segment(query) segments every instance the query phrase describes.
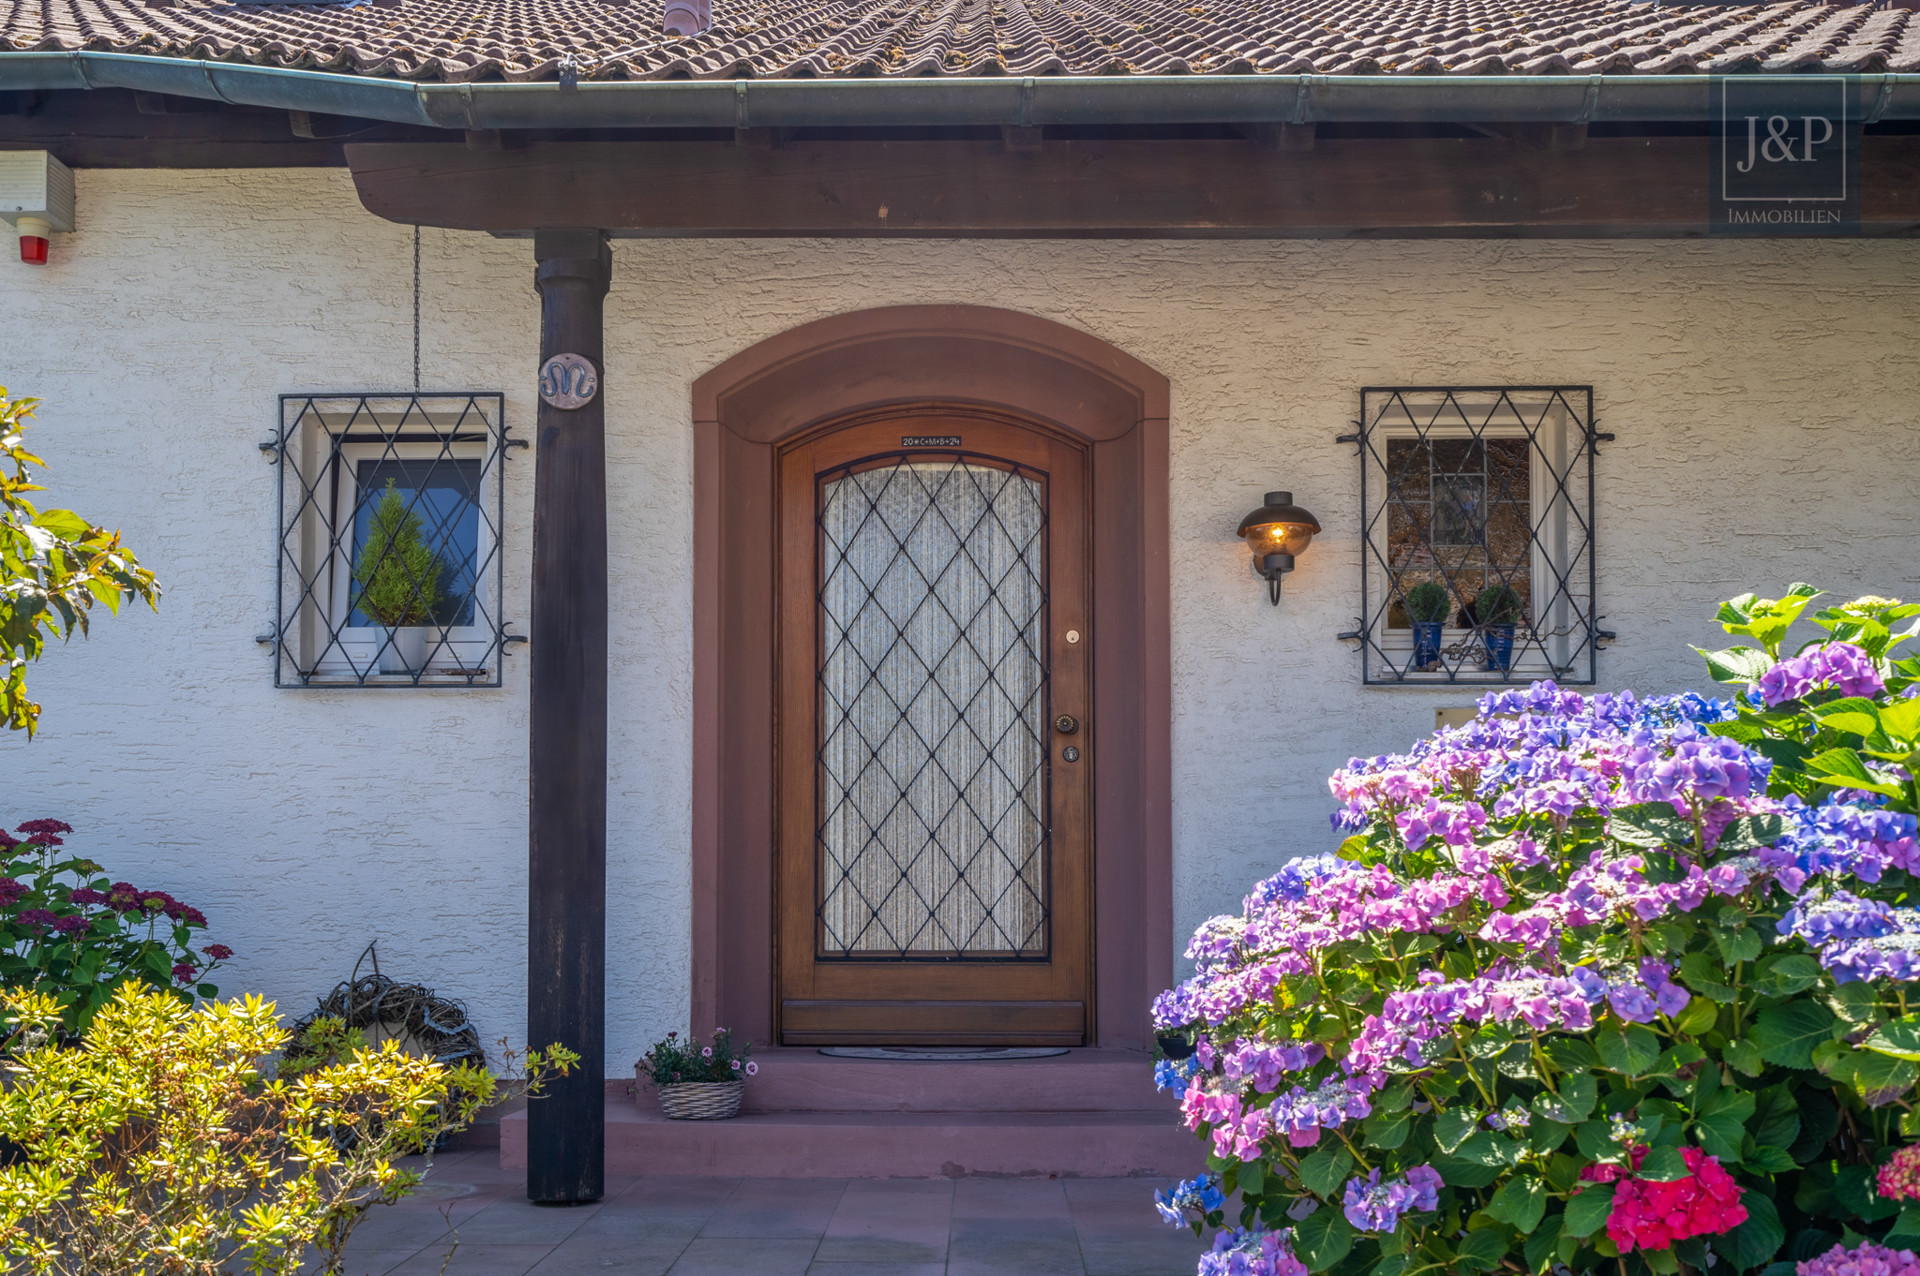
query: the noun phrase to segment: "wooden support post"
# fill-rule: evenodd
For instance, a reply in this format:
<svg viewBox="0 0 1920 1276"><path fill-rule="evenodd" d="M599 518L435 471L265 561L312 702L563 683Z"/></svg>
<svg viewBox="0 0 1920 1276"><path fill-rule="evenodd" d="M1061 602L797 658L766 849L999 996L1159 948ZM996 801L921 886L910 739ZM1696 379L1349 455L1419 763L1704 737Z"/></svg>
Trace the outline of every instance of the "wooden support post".
<svg viewBox="0 0 1920 1276"><path fill-rule="evenodd" d="M607 551L603 385L585 405L566 410L542 400L538 409L530 617L530 760L528 972L528 1034L532 1047L558 1042L580 1053L579 1067L528 1106L528 1197L538 1203L565 1204L597 1201L604 1191L605 885L607 732ZM603 362L603 303L610 283L610 248L599 230L542 230L535 233L536 285L542 300L541 362L563 353L583 356L599 376Z"/></svg>

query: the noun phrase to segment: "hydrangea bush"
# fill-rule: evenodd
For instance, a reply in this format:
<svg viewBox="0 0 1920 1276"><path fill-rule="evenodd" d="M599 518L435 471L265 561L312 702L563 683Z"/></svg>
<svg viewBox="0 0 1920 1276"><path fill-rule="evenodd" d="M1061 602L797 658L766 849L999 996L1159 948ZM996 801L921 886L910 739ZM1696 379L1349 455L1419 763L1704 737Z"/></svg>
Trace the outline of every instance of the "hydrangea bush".
<svg viewBox="0 0 1920 1276"><path fill-rule="evenodd" d="M1436 733L1404 754L1354 760L1332 778L1340 853L1291 861L1247 896L1242 913L1202 924L1188 951L1197 973L1156 1000L1160 1085L1179 1092L1185 1123L1208 1142L1210 1172L1161 1194L1163 1216L1217 1233L1201 1274L1407 1276L1432 1271L1679 1273L1683 1268L1805 1276L1920 1276L1908 1248L1919 1244L1920 1138L1920 904L1920 787L1920 662L1903 645L1920 631L1920 607L1871 596L1806 614L1818 591L1797 585L1778 601L1746 595L1721 607L1720 623L1748 643L1703 656L1730 698L1573 694L1548 683L1487 695L1471 724ZM1787 631L1809 619L1813 640L1789 650Z"/></svg>
<svg viewBox="0 0 1920 1276"><path fill-rule="evenodd" d="M35 819L18 825L13 835L0 828L0 987L33 989L51 995L60 1007L64 1035L82 1036L96 1014L125 983L136 983L171 992L185 1003L219 994L208 978L233 952L221 943L194 945L208 924L204 913L164 892L110 879L101 865L63 848L72 826L56 819Z"/></svg>

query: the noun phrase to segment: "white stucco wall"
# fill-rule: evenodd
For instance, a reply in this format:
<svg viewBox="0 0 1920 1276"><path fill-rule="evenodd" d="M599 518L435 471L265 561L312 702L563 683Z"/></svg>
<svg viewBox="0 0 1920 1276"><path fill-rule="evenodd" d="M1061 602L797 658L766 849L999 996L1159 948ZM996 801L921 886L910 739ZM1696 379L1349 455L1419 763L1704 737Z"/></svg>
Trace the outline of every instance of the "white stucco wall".
<svg viewBox="0 0 1920 1276"><path fill-rule="evenodd" d="M1600 660L1603 685L1662 690L1705 683L1685 644L1713 642L1712 604L1737 589L1806 578L1840 591L1920 592L1915 533L1920 242L618 242L607 322L613 644L609 857L610 1073L684 1018L688 975L691 467L689 382L729 354L798 323L848 309L911 302L961 302L1023 309L1100 335L1171 376L1176 925L1181 935L1287 856L1330 847L1324 775L1349 755L1400 746L1470 694L1359 688L1357 654L1334 638L1357 614L1358 476L1351 448L1339 444L1363 384L1593 383L1602 427L1618 434L1599 466L1600 589L1605 622L1621 639ZM274 474L259 452L283 391L404 387L410 380L410 232L366 215L341 171L80 173L80 233L57 238L48 269L0 261L0 385L49 400L31 437L59 503L119 526L168 587L161 612L109 620L32 672L46 722L37 741L0 740L0 821L57 814L81 829L75 843L122 875L197 902L240 955L222 982L304 1010L378 937L385 969L469 1000L487 1037L520 1036L524 1009L525 657L510 658L500 691L277 692L256 635L273 615ZM431 230L424 234L424 386L505 389L512 423L530 435L538 313L528 244ZM1269 487L1289 487L1326 525L1274 610L1250 575L1233 525ZM519 453L508 471L507 617L525 619L532 462Z"/></svg>

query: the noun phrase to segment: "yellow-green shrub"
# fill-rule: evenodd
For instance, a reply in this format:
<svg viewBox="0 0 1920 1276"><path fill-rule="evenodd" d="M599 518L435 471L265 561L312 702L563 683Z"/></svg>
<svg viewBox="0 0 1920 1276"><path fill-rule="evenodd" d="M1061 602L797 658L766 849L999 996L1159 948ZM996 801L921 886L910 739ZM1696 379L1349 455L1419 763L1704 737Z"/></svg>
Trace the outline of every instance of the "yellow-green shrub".
<svg viewBox="0 0 1920 1276"><path fill-rule="evenodd" d="M0 1133L10 1145L0 1176L0 1242L12 1271L100 1276L122 1273L293 1273L312 1258L326 1274L339 1271L341 1247L369 1207L398 1201L421 1177L393 1161L469 1123L479 1108L514 1093L536 1091L543 1075L565 1072L578 1058L561 1048L527 1054L522 1075L504 1081L475 1066L450 1067L407 1055L392 1041L371 1050L342 1034L336 1055L289 1078L268 1079L262 1065L288 1039L272 1004L255 997L191 1007L164 993L128 984L95 1016L82 1046L60 1045L58 1007L49 996L23 989L0 993L8 1028L6 1086L0 1090Z"/></svg>

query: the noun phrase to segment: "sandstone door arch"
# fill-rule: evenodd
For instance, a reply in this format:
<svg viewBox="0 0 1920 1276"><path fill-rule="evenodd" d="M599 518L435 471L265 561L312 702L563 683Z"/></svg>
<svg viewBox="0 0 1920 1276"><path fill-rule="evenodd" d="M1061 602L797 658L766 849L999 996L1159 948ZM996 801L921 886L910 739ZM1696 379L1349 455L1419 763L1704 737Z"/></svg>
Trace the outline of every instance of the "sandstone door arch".
<svg viewBox="0 0 1920 1276"><path fill-rule="evenodd" d="M1051 455L1083 466L1085 562L1083 638L1086 724L1085 935L1074 938L1069 908L1064 939L1082 945L1087 965L1081 1026L1021 1036L1016 1019L1036 1024L1034 1005L1073 998L1011 997L1002 1037L1138 1047L1150 1040L1147 1003L1172 973L1166 464L1168 383L1144 363L1089 335L1034 316L986 307L916 306L854 312L803 325L755 345L709 371L693 385L696 455L692 1027L703 1032L720 1023L761 1041L993 1038L995 1020L974 984L965 1027L943 1038L924 1025L944 1018L886 1019L808 1018L818 997L795 997L798 923L781 924L782 714L788 793L795 790L794 705L780 705L780 563L794 536L780 527L782 464L793 488L796 458L816 440L852 428L916 438L968 434L1053 441Z"/></svg>

